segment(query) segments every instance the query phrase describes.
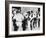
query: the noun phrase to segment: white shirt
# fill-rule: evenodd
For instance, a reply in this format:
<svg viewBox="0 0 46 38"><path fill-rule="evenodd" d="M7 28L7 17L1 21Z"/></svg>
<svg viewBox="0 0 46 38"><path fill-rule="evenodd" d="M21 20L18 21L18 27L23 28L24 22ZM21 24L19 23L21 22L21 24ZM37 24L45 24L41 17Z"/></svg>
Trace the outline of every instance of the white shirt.
<svg viewBox="0 0 46 38"><path fill-rule="evenodd" d="M15 21L21 21L25 18L24 17L22 14L18 13L19 14L14 14L16 15L12 18L15 19L17 20Z"/></svg>

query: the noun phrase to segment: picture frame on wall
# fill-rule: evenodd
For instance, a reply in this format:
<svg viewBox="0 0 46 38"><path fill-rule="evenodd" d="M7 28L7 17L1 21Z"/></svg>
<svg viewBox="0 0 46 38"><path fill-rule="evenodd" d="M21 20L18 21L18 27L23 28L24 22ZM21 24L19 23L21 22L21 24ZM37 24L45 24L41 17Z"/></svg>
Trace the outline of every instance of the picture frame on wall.
<svg viewBox="0 0 46 38"><path fill-rule="evenodd" d="M31 2L17 1L5 1L5 36L8 37L17 37L30 36L36 36L45 35L45 3L39 2Z"/></svg>

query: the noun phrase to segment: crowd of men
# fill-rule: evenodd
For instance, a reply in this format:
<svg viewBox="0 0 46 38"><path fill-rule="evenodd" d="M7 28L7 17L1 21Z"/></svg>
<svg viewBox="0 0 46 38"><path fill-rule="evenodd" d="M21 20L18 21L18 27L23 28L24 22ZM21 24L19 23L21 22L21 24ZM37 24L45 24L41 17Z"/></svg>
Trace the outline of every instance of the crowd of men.
<svg viewBox="0 0 46 38"><path fill-rule="evenodd" d="M13 14L12 18L14 29L14 31L24 31L29 30L33 30L34 27L34 30L37 26L38 29L40 26L40 8L38 8L38 9L35 13L33 10L27 11L23 13L21 13L21 7L12 7L12 14Z"/></svg>

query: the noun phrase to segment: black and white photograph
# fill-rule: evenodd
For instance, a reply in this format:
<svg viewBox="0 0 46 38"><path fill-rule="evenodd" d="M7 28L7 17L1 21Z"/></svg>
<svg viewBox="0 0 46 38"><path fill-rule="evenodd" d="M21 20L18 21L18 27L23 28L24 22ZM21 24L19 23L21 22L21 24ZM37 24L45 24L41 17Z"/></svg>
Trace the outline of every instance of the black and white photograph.
<svg viewBox="0 0 46 38"><path fill-rule="evenodd" d="M28 31L35 30L39 30L40 28L40 8L34 7L12 7L12 16L13 14L12 19L12 23L13 27L12 30L15 31Z"/></svg>
<svg viewBox="0 0 46 38"><path fill-rule="evenodd" d="M16 3L18 4L14 3L16 4L9 4L9 10L8 8L9 12L8 14L9 14L8 27L8 32L9 34L7 35L18 35L31 34L38 34L43 33L43 24L44 26L43 21L43 5L41 4L20 4Z"/></svg>

